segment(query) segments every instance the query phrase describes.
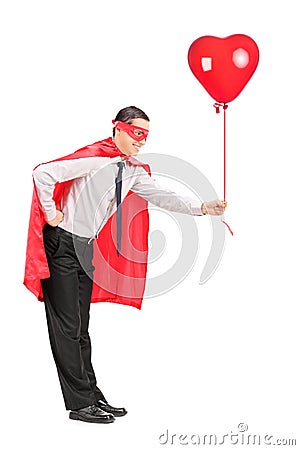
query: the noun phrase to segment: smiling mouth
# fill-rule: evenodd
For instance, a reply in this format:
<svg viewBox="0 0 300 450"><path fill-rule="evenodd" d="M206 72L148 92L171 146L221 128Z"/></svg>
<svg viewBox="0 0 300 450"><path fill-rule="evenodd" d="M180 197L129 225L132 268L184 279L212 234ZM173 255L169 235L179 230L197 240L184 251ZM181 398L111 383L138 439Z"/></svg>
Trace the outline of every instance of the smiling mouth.
<svg viewBox="0 0 300 450"><path fill-rule="evenodd" d="M133 143L133 147L138 151L140 150L140 147L138 145L134 144Z"/></svg>

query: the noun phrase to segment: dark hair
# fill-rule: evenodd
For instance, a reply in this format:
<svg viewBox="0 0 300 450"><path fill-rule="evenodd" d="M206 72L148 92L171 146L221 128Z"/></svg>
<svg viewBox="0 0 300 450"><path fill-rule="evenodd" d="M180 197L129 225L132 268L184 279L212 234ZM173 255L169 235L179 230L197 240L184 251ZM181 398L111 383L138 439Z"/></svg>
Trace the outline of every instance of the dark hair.
<svg viewBox="0 0 300 450"><path fill-rule="evenodd" d="M138 108L134 106L130 106L122 109L118 112L115 118L115 121L120 121L125 122L131 124L132 120L141 118L147 121L150 121L149 117L147 116L145 112ZM115 129L113 129L113 138L115 135Z"/></svg>

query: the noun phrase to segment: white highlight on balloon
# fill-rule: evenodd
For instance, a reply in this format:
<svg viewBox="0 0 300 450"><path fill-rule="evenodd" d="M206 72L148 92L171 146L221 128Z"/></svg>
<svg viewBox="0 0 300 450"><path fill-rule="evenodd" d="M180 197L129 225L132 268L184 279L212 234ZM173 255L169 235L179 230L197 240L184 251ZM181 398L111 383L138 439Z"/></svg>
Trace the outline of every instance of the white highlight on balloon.
<svg viewBox="0 0 300 450"><path fill-rule="evenodd" d="M210 57L203 57L202 56L201 61L202 68L204 72L212 70L212 58Z"/></svg>
<svg viewBox="0 0 300 450"><path fill-rule="evenodd" d="M246 67L248 65L249 61L249 55L247 51L242 48L239 48L233 52L232 60L236 67L241 68L241 69Z"/></svg>

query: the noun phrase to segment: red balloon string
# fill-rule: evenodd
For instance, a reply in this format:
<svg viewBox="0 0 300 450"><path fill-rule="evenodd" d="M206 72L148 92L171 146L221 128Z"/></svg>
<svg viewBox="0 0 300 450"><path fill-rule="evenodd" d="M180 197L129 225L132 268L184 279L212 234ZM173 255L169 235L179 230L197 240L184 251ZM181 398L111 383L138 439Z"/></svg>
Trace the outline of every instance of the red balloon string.
<svg viewBox="0 0 300 450"><path fill-rule="evenodd" d="M224 169L224 187L223 185L224 191L224 201L226 201L226 111L228 107L228 105L224 103L223 105L220 103L216 102L213 106L215 107L217 115L218 114L220 113L220 109L221 107L223 108L224 116L224 128L223 132L224 144L224 165L223 163ZM233 234L233 233L229 225L223 220L222 221L227 227L231 234L232 236Z"/></svg>
<svg viewBox="0 0 300 450"><path fill-rule="evenodd" d="M226 225L228 229L231 234L232 236L233 234L233 232L228 224L227 222L226 224L226 222L222 220L222 222Z"/></svg>
<svg viewBox="0 0 300 450"><path fill-rule="evenodd" d="M223 106L224 114L224 202L226 199L226 110L228 106L226 105Z"/></svg>

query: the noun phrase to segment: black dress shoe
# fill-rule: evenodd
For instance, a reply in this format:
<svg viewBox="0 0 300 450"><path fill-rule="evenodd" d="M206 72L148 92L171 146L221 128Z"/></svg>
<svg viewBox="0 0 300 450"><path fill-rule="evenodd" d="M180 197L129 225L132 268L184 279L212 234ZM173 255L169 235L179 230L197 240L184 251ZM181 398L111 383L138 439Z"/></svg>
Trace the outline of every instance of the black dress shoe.
<svg viewBox="0 0 300 450"><path fill-rule="evenodd" d="M117 408L110 405L108 403L101 400L98 400L97 405L100 408L104 411L108 413L110 413L117 417L119 417L123 416L127 414L127 412L125 408Z"/></svg>
<svg viewBox="0 0 300 450"><path fill-rule="evenodd" d="M104 411L99 407L96 405L92 405L90 406L75 410L72 410L69 415L69 418L72 419L95 423L111 423L115 420L113 415Z"/></svg>

